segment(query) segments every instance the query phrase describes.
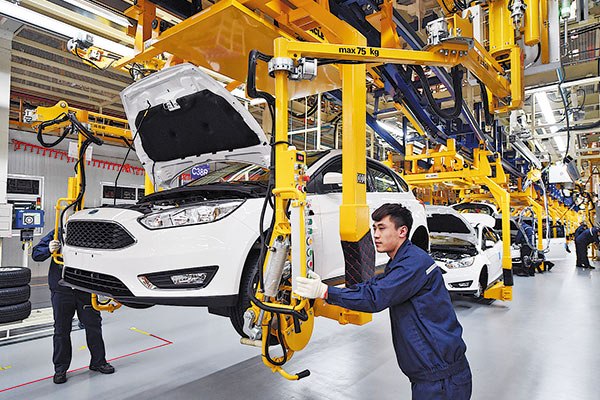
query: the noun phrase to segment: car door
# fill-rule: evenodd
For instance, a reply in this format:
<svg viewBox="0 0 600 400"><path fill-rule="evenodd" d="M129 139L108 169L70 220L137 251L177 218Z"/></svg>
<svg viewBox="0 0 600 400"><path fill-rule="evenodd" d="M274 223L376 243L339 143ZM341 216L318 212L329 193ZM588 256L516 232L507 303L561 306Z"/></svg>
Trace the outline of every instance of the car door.
<svg viewBox="0 0 600 400"><path fill-rule="evenodd" d="M342 185L324 185L323 180L324 175L329 172L342 173L341 155L330 160L313 175L307 186L307 192L314 215L313 241L315 270L323 279L344 276L345 268L339 233L339 211L341 203Z"/></svg>
<svg viewBox="0 0 600 400"><path fill-rule="evenodd" d="M489 269L489 277L494 279L501 273L502 263L502 242L497 234L493 230L486 226L482 226L482 250L487 240L494 243L492 247L487 248L483 250L490 262Z"/></svg>
<svg viewBox="0 0 600 400"><path fill-rule="evenodd" d="M387 168L371 160L367 160L367 178L368 182L367 189L367 202L371 213L385 203L406 203L402 191L398 182ZM376 267L385 264L389 259L386 253L376 253ZM374 222L370 220L371 225ZM403 204L408 207L408 204Z"/></svg>

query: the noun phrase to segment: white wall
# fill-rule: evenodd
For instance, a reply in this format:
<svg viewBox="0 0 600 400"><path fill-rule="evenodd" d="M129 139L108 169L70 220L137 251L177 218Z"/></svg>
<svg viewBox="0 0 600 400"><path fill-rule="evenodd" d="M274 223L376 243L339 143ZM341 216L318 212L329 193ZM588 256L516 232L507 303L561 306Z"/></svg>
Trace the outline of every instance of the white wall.
<svg viewBox="0 0 600 400"><path fill-rule="evenodd" d="M66 196L67 192L67 178L74 175L74 162L68 163L64 160L56 159L33 152L26 152L21 149L14 151L11 140L15 139L24 142L39 145L34 133L9 130L8 173L14 174L40 176L44 177L44 198L42 206L45 213L45 223L44 234L53 229L55 218L54 206L58 198ZM86 207L100 206L101 192L101 182L114 182L118 171L100 168L86 165L86 175L87 179L85 203ZM2 266L21 265L22 255L20 237L6 238L3 243ZM106 145L100 146L93 146L93 158L119 163L123 161L127 148ZM123 171L120 176L118 185L144 185L144 175L134 175ZM32 271L32 276L45 276L50 262L37 263L29 258L29 266ZM127 163L138 167L142 167L134 151L130 151ZM54 149L68 151L68 140L66 139ZM54 141L56 137L44 136L47 142ZM34 246L39 241L40 237L35 237Z"/></svg>

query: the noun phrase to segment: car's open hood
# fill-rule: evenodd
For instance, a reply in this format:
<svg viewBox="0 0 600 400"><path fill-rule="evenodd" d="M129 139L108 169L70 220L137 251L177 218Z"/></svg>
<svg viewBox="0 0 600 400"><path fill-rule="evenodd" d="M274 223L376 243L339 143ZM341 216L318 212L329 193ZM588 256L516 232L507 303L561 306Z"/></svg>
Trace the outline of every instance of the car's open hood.
<svg viewBox="0 0 600 400"><path fill-rule="evenodd" d="M468 242L476 246L478 241L476 232L471 224L466 220L455 210L450 207L442 206L427 206L426 211L428 228L431 236L435 236L440 239L444 237L454 238L459 240Z"/></svg>
<svg viewBox="0 0 600 400"><path fill-rule="evenodd" d="M485 214L467 213L461 213L460 215L470 223L474 226L477 225L481 225L486 226L493 229L495 226L496 221L494 217Z"/></svg>
<svg viewBox="0 0 600 400"><path fill-rule="evenodd" d="M266 137L260 126L244 106L220 84L198 68L190 64L181 64L155 73L129 86L121 92L121 97L131 130L135 138L136 152L146 171L156 185L170 186L173 180L183 171L197 164L213 160L232 160L248 162L268 166L270 150Z"/></svg>

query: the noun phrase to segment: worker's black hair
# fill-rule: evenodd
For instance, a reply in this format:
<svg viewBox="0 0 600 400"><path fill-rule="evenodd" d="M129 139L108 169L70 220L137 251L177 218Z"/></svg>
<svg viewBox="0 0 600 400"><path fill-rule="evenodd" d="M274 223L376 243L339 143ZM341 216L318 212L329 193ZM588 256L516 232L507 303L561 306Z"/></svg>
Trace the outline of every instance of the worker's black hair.
<svg viewBox="0 0 600 400"><path fill-rule="evenodd" d="M380 221L387 216L389 216L391 221L394 223L396 229L397 229L404 225L405 225L410 233L412 227L413 221L412 215L410 210L398 203L386 203L381 206L372 213L372 219L377 222Z"/></svg>

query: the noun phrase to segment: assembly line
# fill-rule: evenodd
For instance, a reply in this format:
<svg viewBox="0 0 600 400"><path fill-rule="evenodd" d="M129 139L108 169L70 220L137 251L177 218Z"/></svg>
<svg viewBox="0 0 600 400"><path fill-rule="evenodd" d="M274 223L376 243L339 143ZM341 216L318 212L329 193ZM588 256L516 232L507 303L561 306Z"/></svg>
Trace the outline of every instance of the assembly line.
<svg viewBox="0 0 600 400"><path fill-rule="evenodd" d="M600 124L598 97L600 55L586 34L600 30L600 5L595 1L540 0L371 0L69 1L0 2L1 47L12 62L0 66L6 72L7 116L0 118L6 145L0 149L0 172L8 183L4 195L0 190L0 250L0 394L8 398L103 397L185 398L420 399L593 399L597 392L592 374L600 359L594 349L596 261L599 248L597 131Z"/></svg>

